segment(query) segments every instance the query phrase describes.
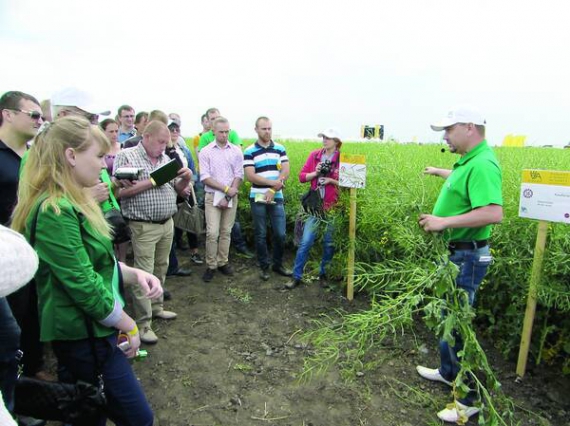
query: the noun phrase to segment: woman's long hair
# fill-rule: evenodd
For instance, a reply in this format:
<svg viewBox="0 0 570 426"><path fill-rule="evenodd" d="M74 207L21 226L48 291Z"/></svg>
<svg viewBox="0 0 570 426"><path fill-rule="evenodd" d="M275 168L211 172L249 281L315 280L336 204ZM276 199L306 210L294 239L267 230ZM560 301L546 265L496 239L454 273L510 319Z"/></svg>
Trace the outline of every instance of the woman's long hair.
<svg viewBox="0 0 570 426"><path fill-rule="evenodd" d="M110 142L103 132L96 126L89 123L86 119L81 117L70 116L61 118L50 124L35 137L33 146L29 151L29 155L21 174L18 193L18 203L13 214L12 228L23 234L26 225L26 221L40 197L48 196L42 206L42 212L51 207L57 214L61 213L57 202L62 198L67 199L76 209L82 213L94 229L102 235L110 238L111 234L110 228L103 216L101 208L86 188L81 187L73 175L72 168L65 156L66 148L72 148L78 152L86 151L93 143L98 144L103 152L108 152L110 148Z"/></svg>

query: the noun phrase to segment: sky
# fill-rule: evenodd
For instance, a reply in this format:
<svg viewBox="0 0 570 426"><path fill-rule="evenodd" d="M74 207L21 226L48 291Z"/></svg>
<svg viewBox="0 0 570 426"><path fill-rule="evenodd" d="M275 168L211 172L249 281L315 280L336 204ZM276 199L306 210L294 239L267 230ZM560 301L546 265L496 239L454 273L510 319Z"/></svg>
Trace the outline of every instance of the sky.
<svg viewBox="0 0 570 426"><path fill-rule="evenodd" d="M487 138L492 145L500 144L507 134L527 135L527 145L564 145L570 141L570 130L566 127L570 117L570 24L570 1L491 0L466 1L460 0L284 0L146 1L108 0L90 1L68 0L0 0L0 40L1 46L0 91L21 90L44 100L62 88L73 86L89 92L114 112L122 104L130 104L138 111L157 109L182 115L182 134L190 136L200 131L200 116L208 107L217 107L241 137L253 137L255 119L262 115L272 118L274 137L313 137L326 128L335 127L345 140L358 139L361 125L384 124L386 136L402 141L439 142L442 133L433 132L428 125L442 118L454 105L475 105L487 119Z"/></svg>

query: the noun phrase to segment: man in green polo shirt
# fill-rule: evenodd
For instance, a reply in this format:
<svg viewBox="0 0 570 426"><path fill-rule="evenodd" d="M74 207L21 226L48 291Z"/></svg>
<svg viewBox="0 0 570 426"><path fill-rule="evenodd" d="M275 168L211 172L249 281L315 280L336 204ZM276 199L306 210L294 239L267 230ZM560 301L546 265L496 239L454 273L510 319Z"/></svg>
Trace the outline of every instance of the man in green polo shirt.
<svg viewBox="0 0 570 426"><path fill-rule="evenodd" d="M210 130L205 132L201 134L197 149L199 151L207 145L215 140L214 132L210 129ZM210 128L214 120L221 115L217 108L211 108L206 111L206 115L207 119L210 124ZM242 141L235 130L231 129L229 133L228 140L231 144L237 145L241 147Z"/></svg>
<svg viewBox="0 0 570 426"><path fill-rule="evenodd" d="M444 178L445 182L434 207L433 213L420 215L419 224L427 232L443 232L449 246L450 254L449 259L458 266L459 272L456 281L457 287L466 291L469 302L473 306L476 291L483 279L491 262L488 240L491 234L492 224L499 223L503 218L502 199L502 179L501 170L496 157L485 139L485 121L480 113L472 107L463 106L450 111L446 117L438 123L430 126L434 131L444 131L444 140L448 144L450 152L461 155L460 159L455 163L452 170L427 167L424 173ZM417 372L426 379L452 385L461 368L458 355L463 348L463 343L457 334L453 348L445 341L440 341L440 354L441 362L438 370L417 365ZM469 418L480 410L474 405L478 394L472 390L465 398L455 401L451 408L447 408L437 413L440 419L449 422L456 422L461 418Z"/></svg>

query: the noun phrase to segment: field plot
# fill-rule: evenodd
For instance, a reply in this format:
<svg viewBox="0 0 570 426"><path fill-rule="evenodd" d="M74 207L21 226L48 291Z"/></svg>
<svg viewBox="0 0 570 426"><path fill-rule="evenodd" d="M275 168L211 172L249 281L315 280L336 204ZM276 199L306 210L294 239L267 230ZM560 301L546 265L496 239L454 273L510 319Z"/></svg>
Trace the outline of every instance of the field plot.
<svg viewBox="0 0 570 426"><path fill-rule="evenodd" d="M290 292L281 289L286 279L275 276L266 283L258 278L255 261L231 256L238 269L235 279L218 276L207 286L199 278L204 268L191 266L183 251L178 258L195 272L189 279L168 279L167 286L174 296L167 306L180 314L173 323L156 322L159 344L149 347L150 357L135 367L161 425L391 425L437 425L436 412L452 399L448 388L421 380L414 371L415 364L438 365L436 335L425 327L423 308L432 295L420 293L429 287L419 285L436 269L443 253L434 236L425 235L416 224L420 212L430 212L443 180L422 175L424 166L451 167L457 156L441 152L439 146L359 144L343 144L344 152L366 155L368 172L366 189L358 191L357 249L358 295L351 304L342 297L342 290L324 291L314 281ZM515 366L537 223L517 218L521 169L528 168L563 170L570 164L570 150L509 148L496 150L503 167L505 219L495 230L492 245L495 262L480 291L476 309L476 332L505 395L513 398L514 417L503 416L505 424L538 425L570 425L569 376L563 374L569 363L570 342L569 235L566 226L552 225L548 248L528 374L523 384L515 384ZM289 235L299 208L299 196L307 189L295 179L310 150L319 144L286 142L293 175L286 188ZM419 293L405 300L389 327L379 328L370 294L381 300L397 299L415 285ZM333 275L342 280L346 263L347 212L340 207L335 216L338 248ZM373 328L354 335L351 342L330 336L346 336L348 317ZM242 226L251 239L251 223L247 201L243 195L240 202ZM313 278L320 252L316 247L305 272ZM290 246L289 262L295 253ZM312 340L305 333L313 331Z"/></svg>

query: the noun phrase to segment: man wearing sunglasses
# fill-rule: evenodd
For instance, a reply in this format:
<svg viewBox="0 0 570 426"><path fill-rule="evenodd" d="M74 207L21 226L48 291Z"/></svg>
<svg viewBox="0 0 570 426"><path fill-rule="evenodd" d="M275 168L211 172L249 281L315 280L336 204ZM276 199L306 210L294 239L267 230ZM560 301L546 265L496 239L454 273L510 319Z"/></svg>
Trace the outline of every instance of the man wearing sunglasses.
<svg viewBox="0 0 570 426"><path fill-rule="evenodd" d="M16 203L21 159L27 149L27 143L35 136L43 122L42 112L38 100L31 95L17 91L10 91L0 96L0 224L7 226L14 207ZM24 351L25 357L23 361L25 366L24 374L34 376L40 371L42 362L41 346L38 354L36 344L39 344L39 321L36 314L35 328L26 328L20 343L20 327L24 328L22 324L21 312L27 305L25 301L30 298L30 284L10 296L10 306L6 298L0 298L0 390L9 410L13 408L13 392L16 381L18 366L17 353L20 348ZM20 303L22 298L25 303Z"/></svg>

